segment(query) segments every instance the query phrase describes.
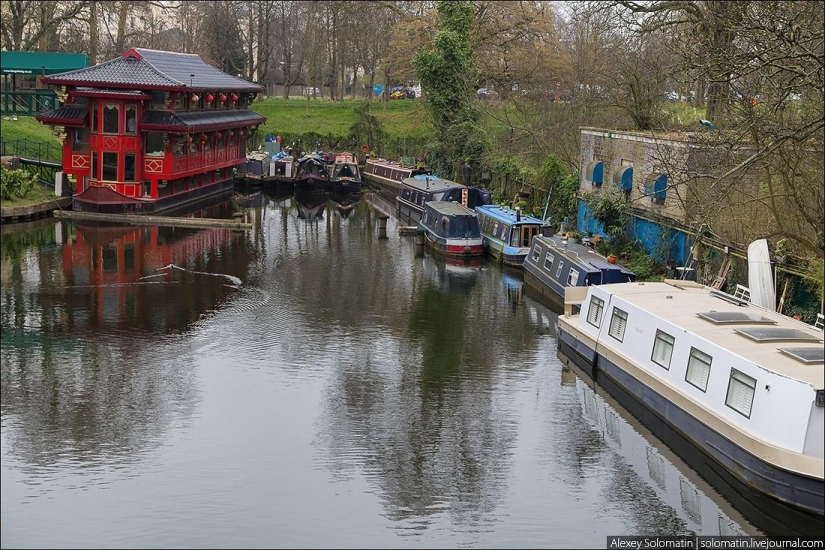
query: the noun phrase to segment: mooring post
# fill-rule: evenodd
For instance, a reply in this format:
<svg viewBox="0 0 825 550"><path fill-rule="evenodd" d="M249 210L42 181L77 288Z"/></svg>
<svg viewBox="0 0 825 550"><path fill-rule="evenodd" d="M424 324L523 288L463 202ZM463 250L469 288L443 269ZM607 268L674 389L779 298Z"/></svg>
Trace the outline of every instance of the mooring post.
<svg viewBox="0 0 825 550"><path fill-rule="evenodd" d="M423 246L425 243L425 231L423 227L419 226L416 231L415 241L416 245Z"/></svg>
<svg viewBox="0 0 825 550"><path fill-rule="evenodd" d="M379 215L379 239L388 239L387 232L387 221L390 216L384 215Z"/></svg>

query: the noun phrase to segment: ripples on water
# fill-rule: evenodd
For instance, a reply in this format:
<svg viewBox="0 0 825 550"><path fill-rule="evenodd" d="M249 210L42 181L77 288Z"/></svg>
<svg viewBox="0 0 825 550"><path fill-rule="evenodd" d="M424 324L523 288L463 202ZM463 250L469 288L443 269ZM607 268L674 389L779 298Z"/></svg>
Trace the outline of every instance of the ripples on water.
<svg viewBox="0 0 825 550"><path fill-rule="evenodd" d="M555 351L554 313L523 295L520 274L485 262L477 266L454 265L417 249L412 239L397 237L398 222L390 218L387 239L378 239L378 213L366 201L318 203L273 195L247 212L253 232L100 226L52 222L13 233L13 247L2 247L2 544L12 546L602 546L608 534L719 534L722 525L731 532L758 532L618 406L560 364Z"/></svg>

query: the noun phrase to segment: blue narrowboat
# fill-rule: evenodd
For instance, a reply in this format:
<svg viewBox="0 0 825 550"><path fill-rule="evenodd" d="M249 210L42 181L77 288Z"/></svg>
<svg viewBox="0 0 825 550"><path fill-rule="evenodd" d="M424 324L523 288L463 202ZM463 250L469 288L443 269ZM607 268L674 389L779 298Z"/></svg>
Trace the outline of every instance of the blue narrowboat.
<svg viewBox="0 0 825 550"><path fill-rule="evenodd" d="M631 271L616 263L612 263L606 258L584 244L567 242L569 240L559 235L549 236L539 235L534 238L528 255L524 262L524 282L552 303L563 304L566 286L588 286L615 283L634 282L637 276Z"/></svg>
<svg viewBox="0 0 825 550"><path fill-rule="evenodd" d="M506 207L494 205L482 205L474 207L479 217L479 223L486 251L503 264L516 267L522 267L530 247L533 237L540 234L543 223L537 218L529 216L523 216L520 211Z"/></svg>
<svg viewBox="0 0 825 550"><path fill-rule="evenodd" d="M483 254L482 238L480 233L477 214L472 210L454 202L436 201L430 201L424 204L424 212L421 222L421 226L424 230L425 242L436 252L442 255L453 258L469 258L478 257Z"/></svg>
<svg viewBox="0 0 825 550"><path fill-rule="evenodd" d="M478 205L491 203L491 193L486 190L470 187L429 174L421 174L403 179L396 198L399 216L401 220L413 223L419 223L422 219L425 202L435 201L459 202L471 209Z"/></svg>

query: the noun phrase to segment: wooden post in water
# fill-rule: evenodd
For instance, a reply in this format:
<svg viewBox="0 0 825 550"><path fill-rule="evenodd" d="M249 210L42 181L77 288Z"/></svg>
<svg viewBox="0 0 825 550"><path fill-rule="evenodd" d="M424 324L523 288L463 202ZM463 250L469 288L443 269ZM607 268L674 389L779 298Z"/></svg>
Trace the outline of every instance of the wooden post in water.
<svg viewBox="0 0 825 550"><path fill-rule="evenodd" d="M379 215L379 239L388 239L387 232L387 221L389 216L381 214L383 215Z"/></svg>

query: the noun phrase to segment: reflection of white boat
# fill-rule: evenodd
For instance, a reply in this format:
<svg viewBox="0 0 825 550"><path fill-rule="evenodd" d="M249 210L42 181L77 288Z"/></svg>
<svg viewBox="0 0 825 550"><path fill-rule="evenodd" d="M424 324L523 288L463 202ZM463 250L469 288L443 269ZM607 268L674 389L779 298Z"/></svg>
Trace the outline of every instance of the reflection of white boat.
<svg viewBox="0 0 825 550"><path fill-rule="evenodd" d="M713 489L665 445L646 429L598 386L594 389L583 376L577 376L571 368L562 367L562 384L575 385L585 420L602 435L605 442L656 494L659 499L676 511L685 522L688 530L695 532L699 536L735 536L760 534Z"/></svg>
<svg viewBox="0 0 825 550"><path fill-rule="evenodd" d="M776 302L775 289L773 281L770 255L767 242L764 238L751 243L748 248L747 254L748 258L748 278L750 294L750 300L753 304L773 310L776 310Z"/></svg>

